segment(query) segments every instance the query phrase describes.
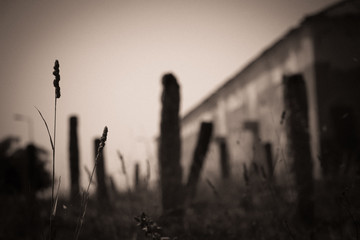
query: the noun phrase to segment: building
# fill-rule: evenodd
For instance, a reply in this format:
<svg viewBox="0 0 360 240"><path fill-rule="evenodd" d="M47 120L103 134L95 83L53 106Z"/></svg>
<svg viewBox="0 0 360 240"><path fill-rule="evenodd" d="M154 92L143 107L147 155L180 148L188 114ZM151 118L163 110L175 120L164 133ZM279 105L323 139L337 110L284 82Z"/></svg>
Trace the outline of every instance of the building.
<svg viewBox="0 0 360 240"><path fill-rule="evenodd" d="M269 174L273 173L278 180L286 172L291 172L291 154L289 154L286 126L287 113L285 109L284 94L284 80L299 77L304 80L307 101L309 134L314 178L320 178L335 171L356 171L357 165L353 165L357 158L360 132L360 0L350 0L340 2L304 19L299 26L291 30L274 44L263 52L238 73L182 117L182 163L184 171L184 178L187 178L201 122L212 122L214 127L212 138L202 174L203 179L207 178L215 182L223 178L241 179L245 167L249 170L255 166Z"/></svg>

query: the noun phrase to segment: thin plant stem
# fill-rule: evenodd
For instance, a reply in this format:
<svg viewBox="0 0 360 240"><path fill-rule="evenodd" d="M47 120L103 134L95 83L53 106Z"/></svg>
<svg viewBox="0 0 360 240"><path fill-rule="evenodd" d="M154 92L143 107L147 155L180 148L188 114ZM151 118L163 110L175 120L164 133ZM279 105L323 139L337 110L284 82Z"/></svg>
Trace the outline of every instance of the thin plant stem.
<svg viewBox="0 0 360 240"><path fill-rule="evenodd" d="M83 196L81 204L81 211L80 216L78 220L75 232L75 240L78 240L80 233L84 220L87 208L87 206L89 198L89 193L90 187L92 183L93 177L103 150L107 137L108 128L106 127L105 127L97 150L97 154L96 154L94 166L92 170L86 192L83 193Z"/></svg>
<svg viewBox="0 0 360 240"><path fill-rule="evenodd" d="M50 211L49 226L49 239L51 240L52 238L52 221L56 214L56 207L58 199L59 190L60 186L61 178L59 179L59 183L57 191L56 199L56 203L54 200L55 178L55 154L56 146L55 148L56 132L56 124L57 102L57 98L60 98L61 94L60 93L60 88L59 83L60 79L59 68L59 63L57 59L55 62L53 76L54 74L55 78L53 82L53 84L55 88L55 92L54 123L54 128L53 139L52 137L47 123L45 119L39 109L35 107L39 113L46 127L50 141L52 149L52 164L53 162L52 171L52 180L51 201Z"/></svg>
<svg viewBox="0 0 360 240"><path fill-rule="evenodd" d="M55 209L54 202L54 198L55 180L55 166L56 160L55 162L56 144L56 126L57 100L56 96L55 95L54 112L54 126L53 139L52 164L52 188L51 202L50 221L50 227L49 225L50 231L50 237L49 239L51 240L52 234L52 221L55 215L54 207Z"/></svg>
<svg viewBox="0 0 360 240"><path fill-rule="evenodd" d="M56 163L55 158L56 154L56 123L57 103L57 98L60 98L61 94L60 93L60 88L59 83L60 79L59 68L59 64L58 60L56 60L54 65L54 69L53 74L55 77L53 84L55 88L55 92L54 111L54 123L53 144L53 157L52 186L51 206L50 219L50 235L49 239L51 240L52 236L52 221L55 216L56 212L56 208L54 200L55 177L55 167Z"/></svg>
<svg viewBox="0 0 360 240"><path fill-rule="evenodd" d="M100 148L98 148L98 151L95 159L95 163L93 169L91 173L90 178L86 191L83 195L81 206L82 210L82 212L78 221L77 226L75 232L75 240L78 240L80 232L81 229L83 224L85 215L87 208L88 201L89 197L89 190L92 183L93 178L96 168L98 164L98 160L100 156L101 152Z"/></svg>
<svg viewBox="0 0 360 240"><path fill-rule="evenodd" d="M129 180L127 172L124 158L120 151L117 151L118 156L120 160L122 170L122 174L125 175L125 179L126 183L127 191L130 192L130 187Z"/></svg>
<svg viewBox="0 0 360 240"><path fill-rule="evenodd" d="M53 142L54 146L53 151L53 160L52 177L52 203L53 205L54 198L54 194L55 170L55 160L56 142L56 121L57 103L57 99L55 96L55 102L54 107L55 105L54 118L54 125Z"/></svg>
<svg viewBox="0 0 360 240"><path fill-rule="evenodd" d="M51 236L52 222L53 204L54 186L54 174L55 170L53 167L52 185L52 191L51 204L50 208L49 229L50 233L49 234L49 239L51 240ZM50 131L47 123L44 117L39 109L35 107L40 115L46 127L50 141L52 149L53 155L53 164L54 162L54 157L55 149L54 142L50 133Z"/></svg>

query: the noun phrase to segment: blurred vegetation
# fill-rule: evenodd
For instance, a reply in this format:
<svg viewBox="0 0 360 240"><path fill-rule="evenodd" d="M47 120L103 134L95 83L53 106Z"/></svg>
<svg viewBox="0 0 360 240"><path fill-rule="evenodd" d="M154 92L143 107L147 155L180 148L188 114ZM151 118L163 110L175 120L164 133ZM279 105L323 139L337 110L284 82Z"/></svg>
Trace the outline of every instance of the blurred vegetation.
<svg viewBox="0 0 360 240"><path fill-rule="evenodd" d="M0 180L0 194L4 194L8 195L10 194L14 195L18 194L23 195L30 193L35 194L40 191L46 190L50 186L51 182L50 174L45 167L46 163L47 152L44 150L32 144L27 145L25 148L16 147L17 139L12 137L8 137L0 142L0 163L1 167Z"/></svg>
<svg viewBox="0 0 360 240"><path fill-rule="evenodd" d="M227 180L223 182L213 183L209 180L201 182L195 200L185 209L183 232L174 234L170 229L163 227L161 220L161 214L160 193L158 189L137 188L138 190L123 192L109 191L110 201L106 204L96 198L96 194L91 195L83 227L79 239L89 240L102 239L112 240L133 239L156 239L155 235L147 234L150 230L149 226L161 227L161 236L170 239L265 239L358 239L359 224L358 220L360 206L358 177L343 177L336 180L336 184L322 181L315 182L316 189L314 199L316 210L314 225L310 228L304 230L295 217L297 208L296 193L296 187L284 182L278 183L270 182L262 175L249 171L247 182ZM43 200L37 199L31 206L21 194L2 196L1 213L2 217L0 239L45 239L48 229L50 200ZM56 232L55 239L74 239L76 224L80 211L81 195L71 201L63 198L59 200L54 226ZM139 217L144 212L150 221L141 224L135 217Z"/></svg>
<svg viewBox="0 0 360 240"><path fill-rule="evenodd" d="M38 198L37 200L37 194L47 189L51 183L50 175L46 168L46 162L47 152L44 150L32 144L30 144L25 147L19 147L17 138L9 137L0 141L0 215L2 216L0 222L1 229L0 234L0 239L40 239L43 232L42 220L46 214L44 206Z"/></svg>
<svg viewBox="0 0 360 240"><path fill-rule="evenodd" d="M109 202L105 203L92 195L89 202L83 227L79 239L89 240L102 239L112 240L127 239L227 239L359 239L360 187L360 178L356 175L342 175L330 180L315 181L314 203L315 207L315 218L312 226L306 229L296 220L297 202L296 186L280 179L276 181L268 179L264 175L249 168L242 173L238 173L243 179L228 179L213 183L208 179L202 179L195 198L185 210L184 225L180 227L183 232L172 232L172 228L167 228L161 215L160 190L156 188L139 187L131 191L119 192L112 188L109 192ZM34 145L29 145L24 148L18 147L16 138L8 138L0 141L1 166L0 213L2 217L0 221L0 239L47 239L49 228L50 199L39 199L36 194L50 187L50 173L45 169L47 153ZM53 226L55 230L55 239L73 239L80 210L81 196L79 195L71 200L60 198Z"/></svg>

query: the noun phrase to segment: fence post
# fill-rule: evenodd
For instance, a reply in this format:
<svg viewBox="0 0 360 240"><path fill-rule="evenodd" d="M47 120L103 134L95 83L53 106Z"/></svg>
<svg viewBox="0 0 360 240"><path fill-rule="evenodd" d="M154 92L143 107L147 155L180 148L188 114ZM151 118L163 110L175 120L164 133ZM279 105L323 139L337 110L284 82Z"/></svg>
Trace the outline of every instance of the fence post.
<svg viewBox="0 0 360 240"><path fill-rule="evenodd" d="M80 192L79 181L80 176L79 175L79 154L78 139L77 128L78 124L78 120L76 116L72 116L71 118L70 116L70 125L69 154L70 177L70 184L71 182L70 191L70 196L71 200L74 200L77 195L78 197Z"/></svg>
<svg viewBox="0 0 360 240"><path fill-rule="evenodd" d="M305 82L301 74L297 74L290 76L285 76L283 80L284 88L284 100L286 112L289 113L286 122L286 128L289 141L289 144L293 161L293 167L295 175L295 181L298 193L298 198L297 217L303 227L310 228L313 226L314 218L314 205L313 198L314 192L313 173L313 169L310 145L309 125L308 116L308 106Z"/></svg>
<svg viewBox="0 0 360 240"><path fill-rule="evenodd" d="M273 181L274 179L274 169L272 151L272 144L268 142L264 144L265 153L266 161L268 166L267 167L267 172L269 181Z"/></svg>
<svg viewBox="0 0 360 240"><path fill-rule="evenodd" d="M160 130L159 145L159 164L160 168L161 198L164 222L182 227L183 223L183 216L184 212L183 208L184 198L182 182L182 171L180 163L181 146L179 110L180 106L180 87L175 77L171 74L165 74L162 79L163 90L161 100L162 104Z"/></svg>
<svg viewBox="0 0 360 240"><path fill-rule="evenodd" d="M140 188L140 167L139 163L137 163L135 164L134 175L134 187L135 191L138 191Z"/></svg>
<svg viewBox="0 0 360 240"><path fill-rule="evenodd" d="M217 138L217 140L219 147L220 157L220 161L221 169L222 179L225 180L230 178L230 170L229 155L227 143L226 138L222 137Z"/></svg>
<svg viewBox="0 0 360 240"><path fill-rule="evenodd" d="M108 195L106 183L105 162L105 160L103 150L102 151L99 155L99 156L96 169L97 187L97 196L99 201L107 201L108 199ZM98 138L94 140L95 152L95 160L98 149L98 147L100 143L100 139Z"/></svg>
<svg viewBox="0 0 360 240"><path fill-rule="evenodd" d="M187 185L187 197L190 202L195 196L197 184L198 184L201 172L203 165L209 146L212 133L213 126L212 123L208 122L202 122L198 136L197 144L193 155L192 163L188 180Z"/></svg>

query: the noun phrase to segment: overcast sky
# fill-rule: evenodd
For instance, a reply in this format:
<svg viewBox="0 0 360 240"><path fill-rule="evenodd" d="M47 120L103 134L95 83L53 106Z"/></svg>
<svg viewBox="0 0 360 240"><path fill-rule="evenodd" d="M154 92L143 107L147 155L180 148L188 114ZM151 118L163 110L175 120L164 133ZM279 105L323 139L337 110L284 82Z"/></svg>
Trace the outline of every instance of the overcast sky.
<svg viewBox="0 0 360 240"><path fill-rule="evenodd" d="M107 172L116 177L118 186L124 181L120 173L120 164L116 156L116 150L122 150L131 173L135 160L140 162L145 173L145 159L149 158L151 164L155 164L152 142L159 129L161 78L164 73L173 72L180 84L182 97L181 114L185 113L224 82L237 73L244 66L288 31L299 24L305 15L312 14L337 1L333 0L168 0L126 0L70 0L65 1L45 0L0 0L0 112L1 116L0 139L10 135L21 137L23 145L29 140L27 123L14 120L14 114L21 114L34 120L35 143L50 150L47 132L34 106L40 109L52 128L54 107L53 68L55 59L60 60L60 86L62 95L58 102L57 147L56 173L62 176L64 186L68 186L68 118L75 113L79 118L79 130L81 166L93 167L93 138L100 135L105 125L109 127L108 141L106 146Z"/></svg>

